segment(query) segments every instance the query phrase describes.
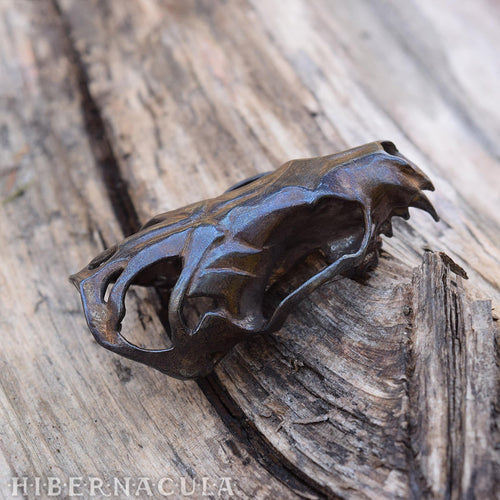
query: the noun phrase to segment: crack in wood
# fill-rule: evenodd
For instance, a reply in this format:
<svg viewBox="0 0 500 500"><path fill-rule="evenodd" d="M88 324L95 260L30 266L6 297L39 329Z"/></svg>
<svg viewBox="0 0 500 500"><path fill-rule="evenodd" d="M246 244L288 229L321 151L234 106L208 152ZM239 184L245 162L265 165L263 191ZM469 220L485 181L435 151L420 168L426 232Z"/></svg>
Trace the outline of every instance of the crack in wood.
<svg viewBox="0 0 500 500"><path fill-rule="evenodd" d="M140 221L129 193L127 181L123 178L118 161L112 147L100 108L98 103L91 93L89 87L89 76L81 57L73 41L69 24L64 15L57 0L52 0L53 7L61 22L62 31L65 38L68 59L72 63L80 94L82 113L91 151L101 175L115 215L125 236L132 234L140 228Z"/></svg>

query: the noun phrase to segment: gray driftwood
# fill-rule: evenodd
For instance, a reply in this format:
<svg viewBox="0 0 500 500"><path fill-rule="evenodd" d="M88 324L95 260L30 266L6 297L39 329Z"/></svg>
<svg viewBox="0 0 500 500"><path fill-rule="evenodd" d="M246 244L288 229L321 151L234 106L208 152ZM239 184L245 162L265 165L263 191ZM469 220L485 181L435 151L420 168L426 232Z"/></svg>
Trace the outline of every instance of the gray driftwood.
<svg viewBox="0 0 500 500"><path fill-rule="evenodd" d="M500 86L498 6L488 2L374 2L249 0L229 2L153 1L3 0L0 4L0 231L1 253L0 276L0 493L10 499L12 477L133 477L212 478L231 477L237 498L495 498L499 490L499 430L498 317L500 279L499 92ZM396 238L385 240L379 268L366 282L344 279L320 288L292 313L282 330L260 341L238 346L210 376L197 383L176 381L144 366L121 360L98 346L87 332L78 297L66 279L97 253L132 231L154 214L215 195L243 178L270 170L289 159L327 154L383 137L393 140L401 151L423 168L437 187L431 198L442 219L438 225L419 212L395 225ZM129 340L152 347L166 344L154 294L135 289L127 303ZM298 281L319 263L312 260L296 274Z"/></svg>

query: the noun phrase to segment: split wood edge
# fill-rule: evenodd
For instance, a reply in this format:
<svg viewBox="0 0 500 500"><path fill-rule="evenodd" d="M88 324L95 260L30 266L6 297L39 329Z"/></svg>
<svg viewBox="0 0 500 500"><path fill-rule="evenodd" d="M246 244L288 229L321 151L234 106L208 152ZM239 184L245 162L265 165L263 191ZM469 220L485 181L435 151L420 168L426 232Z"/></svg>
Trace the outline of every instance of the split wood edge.
<svg viewBox="0 0 500 500"><path fill-rule="evenodd" d="M409 364L408 368L411 448L411 486L414 495L430 498L498 498L500 479L499 432L498 428L499 400L498 329L493 319L491 300L472 300L463 280L465 273L444 254L426 252L421 266L415 270L412 285L413 322L411 326Z"/></svg>

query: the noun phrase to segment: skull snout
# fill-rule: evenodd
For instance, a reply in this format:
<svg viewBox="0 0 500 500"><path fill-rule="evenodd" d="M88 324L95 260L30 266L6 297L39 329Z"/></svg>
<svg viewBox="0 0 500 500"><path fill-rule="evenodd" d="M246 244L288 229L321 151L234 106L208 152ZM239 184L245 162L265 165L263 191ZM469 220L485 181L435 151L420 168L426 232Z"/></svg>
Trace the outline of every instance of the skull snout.
<svg viewBox="0 0 500 500"><path fill-rule="evenodd" d="M78 273L70 277L70 280L80 292L85 315L89 328L96 339L100 344L108 346L117 342L117 333L120 329L120 322L123 316L120 305L112 301L105 299L107 290L110 285L116 281L123 271L125 266L123 262L117 261L110 261L104 265L104 259L102 262L96 266L89 265ZM94 259L94 263L106 253L104 251L98 258ZM100 267L96 272L95 267Z"/></svg>

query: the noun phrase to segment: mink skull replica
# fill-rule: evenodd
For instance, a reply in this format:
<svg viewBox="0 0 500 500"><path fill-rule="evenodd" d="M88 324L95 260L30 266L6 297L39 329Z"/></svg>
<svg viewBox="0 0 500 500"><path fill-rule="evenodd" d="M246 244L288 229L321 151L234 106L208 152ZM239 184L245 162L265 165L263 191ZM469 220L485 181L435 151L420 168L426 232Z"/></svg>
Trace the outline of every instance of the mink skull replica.
<svg viewBox="0 0 500 500"><path fill-rule="evenodd" d="M376 265L381 244L379 234L392 235L391 220L393 216L409 217L408 206L426 210L437 222L438 216L422 190L434 190L432 183L416 166L399 153L392 142L372 143L336 154L315 158L289 161L275 171L243 182L218 197L155 216L137 232L100 254L71 279L80 292L88 325L98 343L116 353L151 366L169 375L183 379L206 375L235 344L258 334L269 333L280 329L289 313L308 293L337 276L360 271ZM160 288L168 299L168 328L173 347L157 350L143 349L127 341L120 332L125 312L125 293L134 284ZM265 306L270 286L285 275L298 261L319 250L328 262L323 269L299 286L270 311ZM110 291L107 300L104 296L109 285Z"/></svg>

